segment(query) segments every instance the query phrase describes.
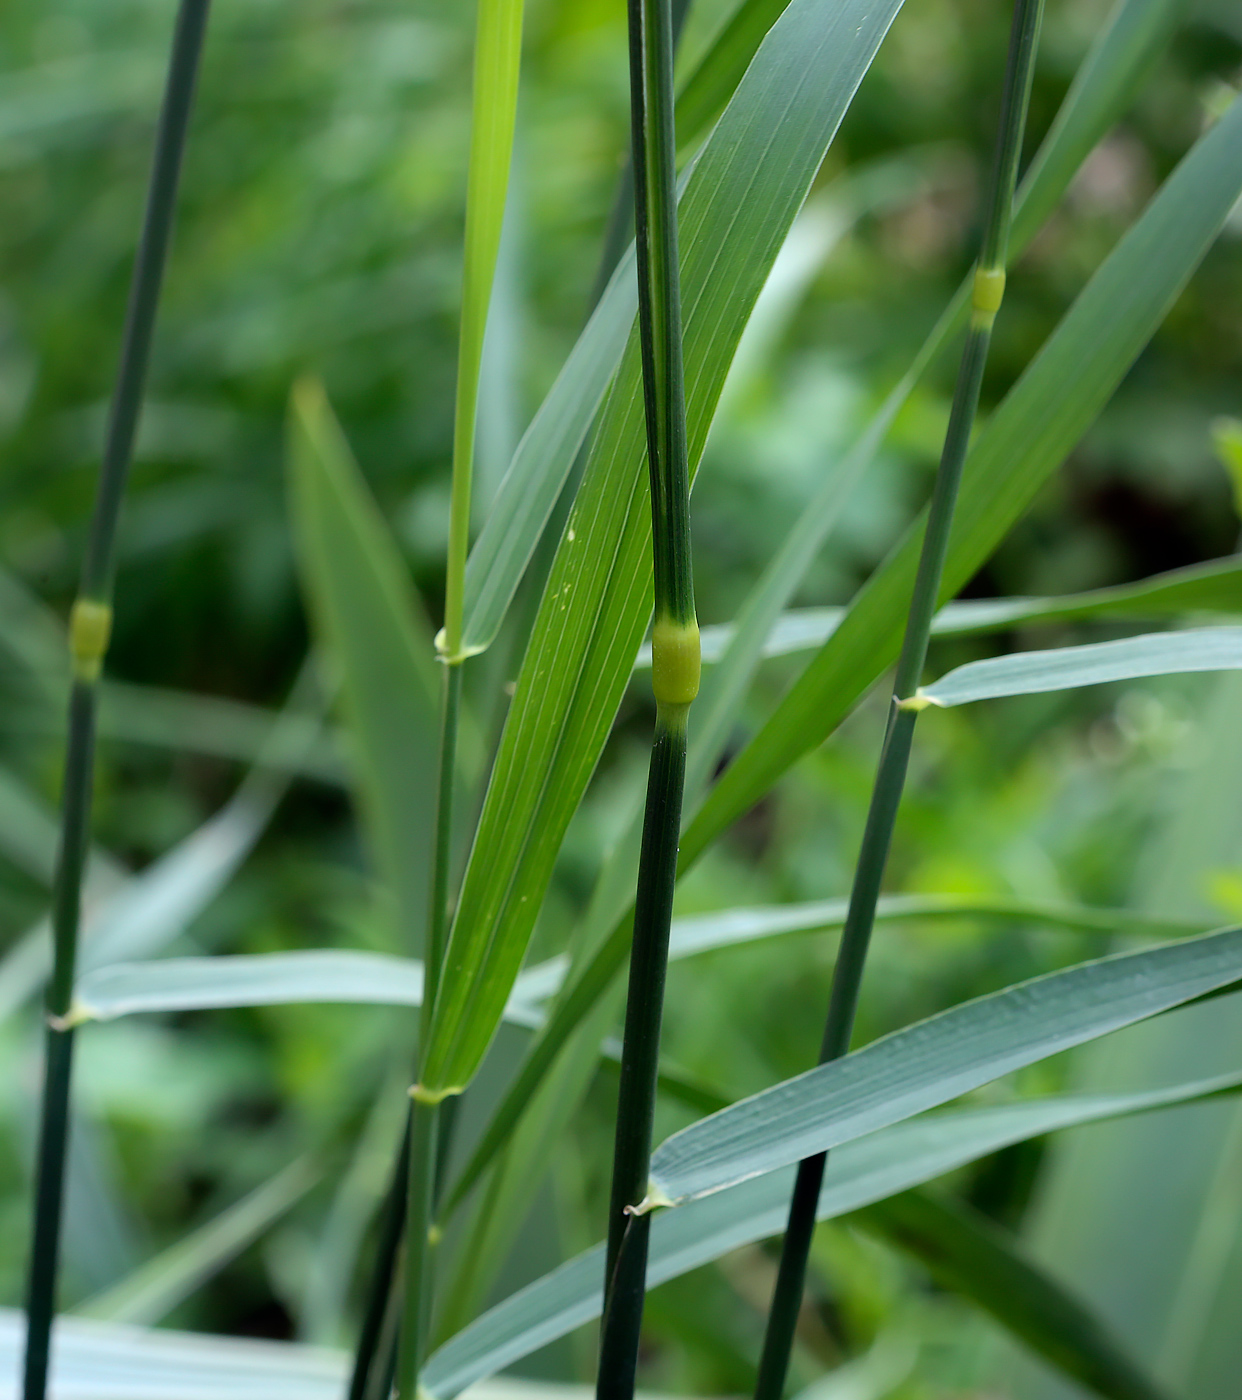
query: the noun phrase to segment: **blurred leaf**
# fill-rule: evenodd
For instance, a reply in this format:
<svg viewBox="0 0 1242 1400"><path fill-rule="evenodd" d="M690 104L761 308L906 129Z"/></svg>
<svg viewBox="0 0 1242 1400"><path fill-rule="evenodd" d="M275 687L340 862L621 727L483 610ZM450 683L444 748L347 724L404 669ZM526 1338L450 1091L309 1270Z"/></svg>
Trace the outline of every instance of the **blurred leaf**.
<svg viewBox="0 0 1242 1400"><path fill-rule="evenodd" d="M452 1091L467 1083L487 1048L525 951L561 839L597 759L641 638L650 586L647 569L650 523L642 474L643 428L637 341L633 336L599 428L593 454L556 558L517 685L454 919L423 1072L427 1088ZM765 42L692 173L680 206L690 460L697 463L734 348L780 244L901 0L795 0Z"/></svg>
<svg viewBox="0 0 1242 1400"><path fill-rule="evenodd" d="M180 934L225 887L261 835L285 785L275 777L270 781L247 782L228 804L184 840L137 875L89 898L85 910L79 965L83 971L155 950ZM0 962L0 1021L25 1001L37 988L52 965L50 937L46 919L20 938Z"/></svg>
<svg viewBox="0 0 1242 1400"><path fill-rule="evenodd" d="M834 1218L930 1180L1015 1143L1074 1126L1162 1108L1242 1088L1242 1073L1152 1090L1112 1095L1049 1097L995 1107L926 1114L844 1144L835 1150L820 1194L818 1219ZM493 1373L600 1315L604 1250L597 1245L491 1309L438 1350L429 1361L422 1380L437 1400L449 1400L473 1381ZM786 1222L793 1171L789 1168L753 1179L652 1218L647 1285L651 1287L712 1261L737 1248L780 1233Z"/></svg>
<svg viewBox="0 0 1242 1400"><path fill-rule="evenodd" d="M1194 611L1231 613L1242 611L1242 559L1232 556L1176 570L1134 583L1059 597L956 600L943 605L933 622L933 633L938 636L984 634L1044 622L1177 616ZM780 614L763 644L761 656L772 657L819 649L837 628L847 609L841 607L796 609ZM703 662L715 662L723 656L735 632L731 623L701 629ZM636 660L636 669L650 668L650 644L645 642Z"/></svg>
<svg viewBox="0 0 1242 1400"><path fill-rule="evenodd" d="M1242 981L1242 927L1137 952L1120 954L1020 983L947 1010L740 1102L671 1136L652 1155L649 1200L657 1205L684 1202L833 1147L960 1096L1010 1072Z"/></svg>
<svg viewBox="0 0 1242 1400"><path fill-rule="evenodd" d="M964 664L918 692L916 700L946 708L985 699L1062 690L1140 678L1183 673L1216 672L1242 669L1242 627L1218 627L1159 633L1073 647L1015 653Z"/></svg>
<svg viewBox="0 0 1242 1400"><path fill-rule="evenodd" d="M1147 1377L1094 1312L1024 1253L1016 1239L966 1204L911 1190L875 1203L852 1216L852 1220L919 1259L940 1285L975 1302L1054 1367L1108 1400L1160 1400L1166 1393Z"/></svg>
<svg viewBox="0 0 1242 1400"><path fill-rule="evenodd" d="M76 1310L79 1316L123 1322L157 1322L257 1238L308 1192L322 1174L306 1156L293 1162L260 1187L140 1267L130 1277L84 1303Z"/></svg>
<svg viewBox="0 0 1242 1400"><path fill-rule="evenodd" d="M361 806L380 874L394 898L401 948L418 950L424 919L432 800L436 774L438 687L432 640L398 550L363 481L319 384L305 379L295 387L291 403L289 467L294 525L304 585L319 634L339 671Z"/></svg>
<svg viewBox="0 0 1242 1400"><path fill-rule="evenodd" d="M178 958L101 967L89 972L77 982L71 1019L75 1024L141 1013L303 1003L365 1004L419 1006L422 1000L423 971L421 962L373 952L342 950L316 950L266 954ZM531 1024L534 1004L519 982L511 1002L512 1015L523 1025Z"/></svg>
<svg viewBox="0 0 1242 1400"><path fill-rule="evenodd" d="M1235 509L1242 518L1242 421L1223 417L1215 420L1212 425L1213 442L1217 455L1228 473L1233 491Z"/></svg>
<svg viewBox="0 0 1242 1400"><path fill-rule="evenodd" d="M951 597L979 567L1093 421L1160 322L1215 237L1242 190L1242 102L1235 102L1226 116L1201 138L1089 283L1031 365L981 431L968 460L945 571L941 599ZM708 796L683 837L682 862L688 865L721 830L765 792L799 757L827 737L897 653L923 529L923 515L858 594L839 628Z"/></svg>

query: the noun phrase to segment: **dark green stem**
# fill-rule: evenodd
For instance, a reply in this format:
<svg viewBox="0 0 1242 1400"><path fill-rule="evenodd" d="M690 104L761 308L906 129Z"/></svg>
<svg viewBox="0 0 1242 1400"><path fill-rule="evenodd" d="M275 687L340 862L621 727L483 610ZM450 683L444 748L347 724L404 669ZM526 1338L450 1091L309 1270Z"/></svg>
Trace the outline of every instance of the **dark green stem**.
<svg viewBox="0 0 1242 1400"><path fill-rule="evenodd" d="M655 617L688 624L694 617L689 521L689 479L686 439L675 166L672 21L669 0L629 0L631 103L640 335L653 523Z"/></svg>
<svg viewBox="0 0 1242 1400"><path fill-rule="evenodd" d="M598 1400L632 1400L645 1288L648 1220L631 1212L646 1196L657 1077L659 1044L686 761L686 718L698 688L699 647L692 582L675 176L674 110L672 81L673 27L669 0L629 0L631 100L640 333L653 529L655 624L653 631L653 685L657 708L639 868L619 1090L605 1280L605 1305L597 1388Z"/></svg>
<svg viewBox="0 0 1242 1400"><path fill-rule="evenodd" d="M820 1064L848 1054L876 908L907 771L918 707L915 695L927 655L932 619L937 608L959 485L976 414L995 312L1000 300L1017 167L1020 155L1043 0L1016 0L1006 72L999 136L975 286L974 309L958 375L948 428L930 507L902 650L896 670L893 698L833 978L830 1004L820 1051ZM803 1160L797 1173L755 1391L756 1400L781 1400L804 1288L805 1276L827 1153Z"/></svg>
<svg viewBox="0 0 1242 1400"><path fill-rule="evenodd" d="M99 483L70 633L75 678L70 698L60 846L53 895L53 969L47 992L46 1064L36 1171L35 1215L27 1295L27 1334L23 1381L23 1400L45 1400L58 1268L71 1084L72 1033L63 1023L71 1002L81 915L81 887L88 846L93 776L97 680L107 646L115 562L115 535L143 397L157 307L172 229L179 178L210 0L183 0L176 21L142 232L134 270Z"/></svg>
<svg viewBox="0 0 1242 1400"><path fill-rule="evenodd" d="M402 1326L398 1346L397 1393L401 1400L415 1400L427 1337L429 1333L433 1247L429 1236L434 1210L439 1105L414 1099L410 1120L411 1149L409 1161L405 1282Z"/></svg>
<svg viewBox="0 0 1242 1400"><path fill-rule="evenodd" d="M106 598L110 593L115 564L114 539L143 396L157 308L174 218L177 190L209 8L210 0L183 0L178 13L158 130L145 219L133 276L117 382L111 408L99 491L85 556L81 592L88 598Z"/></svg>
<svg viewBox="0 0 1242 1400"><path fill-rule="evenodd" d="M410 1124L408 1114L397 1158L395 1171L381 1211L380 1233L376 1248L376 1256L364 1309L347 1396L347 1400L366 1400L375 1358L383 1341L401 1241L404 1233L407 1200L410 1151Z"/></svg>
<svg viewBox="0 0 1242 1400"><path fill-rule="evenodd" d="M632 1395L645 1288L647 1218L630 1212L647 1194L663 1003L685 769L686 739L684 716L670 720L662 712L658 715L649 777L638 880L616 1120L616 1132L606 1260L605 1315L597 1390L598 1400L628 1400Z"/></svg>

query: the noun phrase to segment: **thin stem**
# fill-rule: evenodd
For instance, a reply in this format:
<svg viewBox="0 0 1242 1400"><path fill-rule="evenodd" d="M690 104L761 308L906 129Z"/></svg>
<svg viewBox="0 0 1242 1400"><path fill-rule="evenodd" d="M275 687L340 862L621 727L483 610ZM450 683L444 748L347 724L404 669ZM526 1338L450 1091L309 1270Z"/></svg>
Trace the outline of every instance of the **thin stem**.
<svg viewBox="0 0 1242 1400"><path fill-rule="evenodd" d="M632 1400L644 1298L649 1221L632 1213L647 1191L666 969L686 763L686 720L699 683L699 639L693 601L675 177L674 103L672 82L673 26L669 0L629 0L632 135L641 348L652 513L655 616L652 679L657 708L639 868L618 1103L605 1278L605 1307L597 1388L598 1400Z"/></svg>
<svg viewBox="0 0 1242 1400"><path fill-rule="evenodd" d="M435 825L431 866L431 883L427 932L424 954L424 994L421 1012L421 1043L425 1044L429 1033L436 994L439 988L447 933L457 741L462 691L462 664L446 664L444 668L438 765Z"/></svg>
<svg viewBox="0 0 1242 1400"><path fill-rule="evenodd" d="M410 1123L408 1113L393 1177L381 1213L380 1236L377 1242L376 1257L364 1311L346 1400L366 1400L375 1358L384 1340L386 1318L389 1314L393 1280L405 1225L410 1154Z"/></svg>
<svg viewBox="0 0 1242 1400"><path fill-rule="evenodd" d="M117 378L78 598L71 614L70 641L74 678L70 699L60 842L53 897L53 969L47 992L46 1064L36 1171L35 1215L27 1295L27 1333L23 1383L23 1400L45 1400L58 1268L71 1083L72 1032L63 1025L72 997L81 914L81 886L88 845L94 764L97 683L109 640L117 526L144 390L158 302L173 224L178 184L210 0L182 0L176 21L143 224L131 285Z"/></svg>
<svg viewBox="0 0 1242 1400"><path fill-rule="evenodd" d="M403 1312L398 1348L397 1393L401 1400L415 1400L430 1324L431 1302L432 1245L430 1233L433 1216L439 1118L439 1105L414 1099L410 1123L411 1148L409 1164L405 1283Z"/></svg>
<svg viewBox="0 0 1242 1400"><path fill-rule="evenodd" d="M840 945L820 1053L820 1064L848 1054L875 913L905 780L918 710L917 687L926 660L932 621L937 606L957 495L976 413L994 318L1002 296L1016 173L1021 151L1043 0L1015 0L998 140L974 289L973 310L928 518L903 645L896 671L893 698ZM781 1400L804 1288L805 1275L827 1156L825 1152L800 1162L792 1196L781 1258L757 1379L755 1400Z"/></svg>

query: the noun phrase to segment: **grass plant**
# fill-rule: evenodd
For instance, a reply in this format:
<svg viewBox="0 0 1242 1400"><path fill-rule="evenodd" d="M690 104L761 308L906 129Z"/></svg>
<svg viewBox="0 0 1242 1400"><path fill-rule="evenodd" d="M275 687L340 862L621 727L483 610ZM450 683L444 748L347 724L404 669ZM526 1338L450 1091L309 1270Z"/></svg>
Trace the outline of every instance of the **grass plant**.
<svg viewBox="0 0 1242 1400"><path fill-rule="evenodd" d="M60 850L0 731L0 856L53 904L53 959L37 929L0 957L0 1014L19 1007L51 966L23 1400L47 1400L75 1033L135 1046L185 1103L205 1093L173 1053L203 1029L234 1048L184 1139L219 1138L195 1169L215 1188L178 1239L156 1250L127 1238L108 1168L161 1192L178 1155L103 1117L85 1134L70 1285L95 1329L68 1325L51 1385L223 1400L240 1387L289 1400L444 1400L519 1363L537 1396L592 1377L600 1400L632 1400L637 1383L774 1400L846 1358L839 1384L911 1400L1011 1385L974 1330L980 1310L1060 1378L1106 1400L1170 1400L1164 1382L1194 1376L1195 1400L1232 1400L1231 1340L1208 1325L1228 1299L1232 1256L1208 1229L1228 1214L1229 1134L1188 1236L1186 1284L1157 1347L1113 1299L1045 1268L1023 1243L1031 1166L1062 1131L1154 1135L1170 1114L1237 1115L1237 1056L1149 1057L1089 1095L1069 1093L1071 1055L1206 1011L1225 1045L1242 972L1235 847L1175 823L1177 879L1212 896L1124 908L1125 866L1204 675L1242 669L1239 559L1153 555L1118 584L1104 565L1066 581L1018 524L1032 507L1087 531L1084 506L1040 493L1090 435L1143 352L1142 396L1201 321L1223 345L1224 258L1205 266L1168 339L1151 342L1242 197L1242 113L1225 60L1178 48L1180 0L1116 0L1071 83L1035 59L1043 0L1016 0L975 272L954 292L968 249L930 254L934 277L893 253L966 197L939 154L893 146L892 110L929 19L897 0L746 0L704 11L678 0L628 0L630 154L600 256L582 240L581 173L609 142L607 61L621 78L621 36L590 8L543 7L523 42L521 0L419 11L223 16L228 61L205 87L213 141L252 121L235 91L258 54L273 111L329 70L350 75L323 129L271 123L282 158L252 179L259 139L211 169L190 246L218 272L239 249L263 242L238 307L181 335L155 428L180 421L206 360L233 425L277 414L252 381L294 386L288 409L288 513L313 645L340 697L337 722L323 730L301 701L235 700L101 677L116 571L197 539L209 507L244 518L256 593L279 615L282 523L254 483L170 477L159 431L138 479L138 545L117 538L208 5L182 0L95 515L69 632L73 677L55 671L64 629L0 569L0 645L32 695L70 702ZM135 837L139 874L89 838L98 700L105 728L129 744L102 839L169 796L211 790L222 761L255 766L230 804L171 840ZM249 1287L199 1291L185 1316L236 1326L235 1297L268 1297L277 1324L353 1351L249 1347L111 1325L161 1322L219 1272ZM1151 148L1130 205L1084 215L1098 168L1067 190L1126 112ZM819 1065L786 1078L811 976L810 939L840 938ZM471 542L476 446L507 439L511 403L549 381ZM934 817L897 827L918 717L938 753ZM725 388L744 331L786 334L769 373ZM23 151L8 135L49 119L0 84L0 179ZM830 1271L839 1300L792 1349L809 1266ZM78 141L83 110L132 90L128 61L47 127ZM1061 209L1021 284L992 347L1007 265ZM873 786L866 692L896 666ZM558 370L548 354L600 266L591 314ZM939 353L965 331L945 434L938 429ZM524 176L510 195L519 74L531 80ZM689 486L702 464L708 540L691 569ZM912 439L940 458L929 506L916 513ZM251 867L271 872L197 923L263 834ZM1170 118L1155 141L1133 99L1153 80ZM753 1245L785 1238L761 1349L767 1267ZM321 794L272 826L274 798L290 780ZM459 133L465 166L464 253L450 244L463 202L449 157ZM1027 107L1048 130L1018 187ZM272 256L298 220L315 229L304 258ZM911 359L899 353L922 306L936 321ZM565 161L546 159L565 110L577 114ZM850 337L864 298L884 355ZM953 598L1005 543L982 582L1007 596ZM812 1234L833 1219L861 1226L877 1254L842 1234ZM988 55L961 29L974 94ZM1192 54L1216 86L1168 79ZM422 593L438 599L444 543L443 626L435 636ZM1057 53L1085 42L1058 11ZM613 1147L605 1240L600 1234L607 1137ZM20 1333L0 1311L0 1369ZM158 571L132 592L139 609L162 593ZM879 64L886 115L861 87ZM558 1344L598 1318L600 1343ZM825 437L825 402L851 422ZM278 263L285 301L261 300ZM742 840L711 848L748 811ZM144 1092L128 1069L124 1114Z"/></svg>
<svg viewBox="0 0 1242 1400"><path fill-rule="evenodd" d="M47 1391L60 1245L68 1139L74 1032L70 1019L82 908L82 888L89 842L99 680L111 630L117 527L140 415L162 282L173 227L178 186L208 16L209 0L183 0L177 15L141 238L135 264L95 506L69 632L72 678L64 769L60 841L54 881L52 974L47 987L44 1078L36 1169L36 1191L27 1293L27 1333L22 1385L24 1400L44 1400Z"/></svg>
<svg viewBox="0 0 1242 1400"><path fill-rule="evenodd" d="M1043 8L1043 0L1016 0L1005 79L995 161L984 217L984 230L973 282L971 318L922 545L906 629L894 681L892 702L833 977L830 1003L820 1050L820 1064L839 1059L849 1052L868 948L908 766L916 718L925 703L917 694L940 592L961 477L975 421L994 320L1003 296L1012 210ZM802 1161L796 1177L755 1391L756 1400L781 1400L804 1289L804 1281L827 1157L826 1151Z"/></svg>

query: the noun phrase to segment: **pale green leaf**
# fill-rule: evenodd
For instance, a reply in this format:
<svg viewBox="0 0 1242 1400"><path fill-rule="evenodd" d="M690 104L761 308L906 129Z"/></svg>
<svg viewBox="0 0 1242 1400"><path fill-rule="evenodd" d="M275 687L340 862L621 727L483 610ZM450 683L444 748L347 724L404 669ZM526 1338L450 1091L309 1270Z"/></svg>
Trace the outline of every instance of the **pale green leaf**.
<svg viewBox="0 0 1242 1400"><path fill-rule="evenodd" d="M986 1108L927 1114L837 1147L820 1193L818 1218L830 1219L923 1183L1015 1143L1079 1125L1162 1108L1216 1094L1236 1092L1242 1085L1242 1073L1140 1092L1043 1098ZM602 1301L603 1249L601 1245L572 1260L490 1310L440 1348L430 1359L422 1379L438 1400L450 1400L472 1382L489 1375L599 1316ZM793 1170L773 1172L671 1211L658 1213L651 1223L648 1287L681 1275L745 1245L781 1233L786 1222Z"/></svg>
<svg viewBox="0 0 1242 1400"><path fill-rule="evenodd" d="M1057 597L954 600L942 607L933 622L933 633L938 636L984 634L1028 625L1096 619L1105 620L1175 616L1190 612L1242 612L1242 559L1231 556L1204 564L1190 566L1133 583ZM795 609L779 615L760 649L764 658L817 650L828 640L846 613L844 606ZM721 660L735 633L732 623L701 628L702 659L706 665ZM639 653L635 669L650 669L650 644L645 642Z"/></svg>
<svg viewBox="0 0 1242 1400"><path fill-rule="evenodd" d="M1242 627L1218 627L1152 634L1081 646L1009 654L962 665L929 686L920 688L915 703L925 702L944 708L986 699L1078 688L1098 684L1181 673L1216 672L1242 669Z"/></svg>
<svg viewBox="0 0 1242 1400"><path fill-rule="evenodd" d="M839 1060L822 1065L742 1101L671 1136L652 1155L650 1197L660 1202L683 1202L828 1149L938 1105L1022 1067L1242 981L1242 927L1079 965L977 998L887 1036Z"/></svg>

